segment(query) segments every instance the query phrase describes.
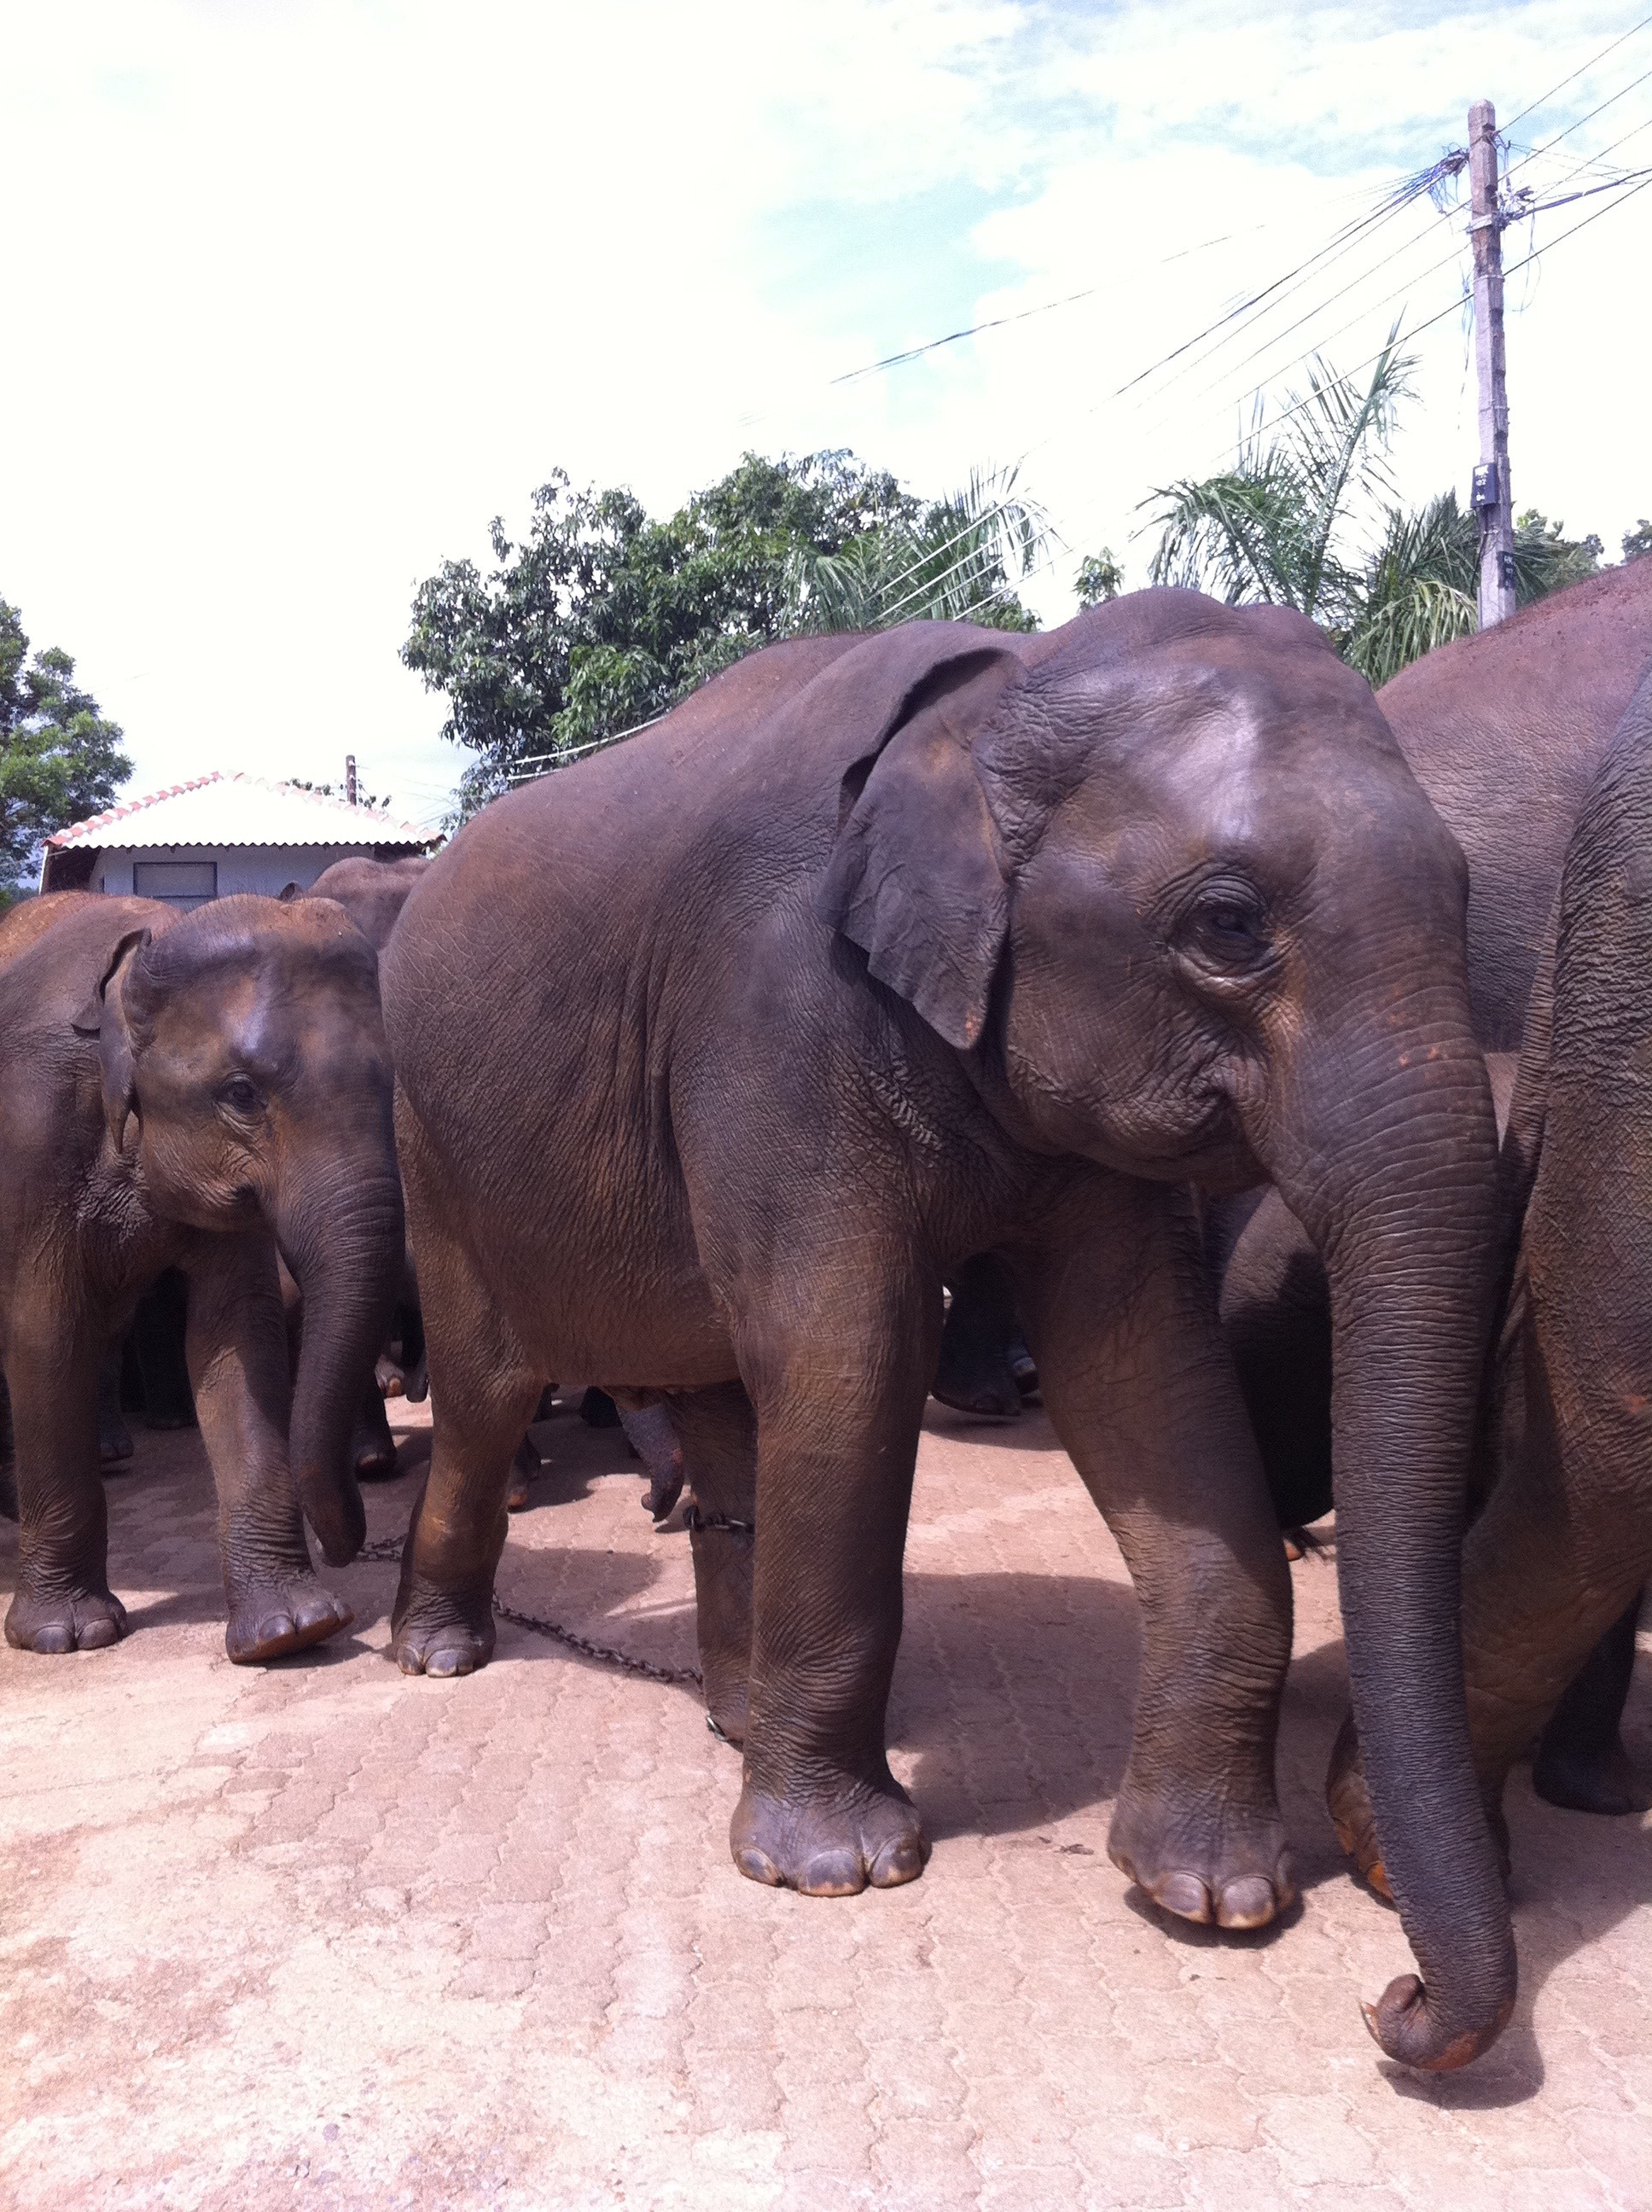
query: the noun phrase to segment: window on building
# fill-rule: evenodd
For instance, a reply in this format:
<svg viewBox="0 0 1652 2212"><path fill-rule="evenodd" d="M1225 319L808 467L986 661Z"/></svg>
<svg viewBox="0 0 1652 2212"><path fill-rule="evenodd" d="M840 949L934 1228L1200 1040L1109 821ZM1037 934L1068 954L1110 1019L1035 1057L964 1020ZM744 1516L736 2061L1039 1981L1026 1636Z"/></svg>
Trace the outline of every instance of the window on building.
<svg viewBox="0 0 1652 2212"><path fill-rule="evenodd" d="M188 911L217 897L217 863L210 861L135 861L133 867L134 896L161 900Z"/></svg>

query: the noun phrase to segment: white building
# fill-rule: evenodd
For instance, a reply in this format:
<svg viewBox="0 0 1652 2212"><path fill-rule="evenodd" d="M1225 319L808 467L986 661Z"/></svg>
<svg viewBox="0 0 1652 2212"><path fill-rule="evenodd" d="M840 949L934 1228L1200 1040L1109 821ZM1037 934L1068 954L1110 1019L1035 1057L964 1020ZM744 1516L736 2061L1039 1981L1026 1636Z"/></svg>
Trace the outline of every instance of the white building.
<svg viewBox="0 0 1652 2212"><path fill-rule="evenodd" d="M379 810L240 773L216 773L128 801L52 835L46 842L39 884L42 893L75 889L162 899L185 909L239 891L277 896L290 884L305 890L333 862L350 855L390 860L428 851L440 840L422 827Z"/></svg>

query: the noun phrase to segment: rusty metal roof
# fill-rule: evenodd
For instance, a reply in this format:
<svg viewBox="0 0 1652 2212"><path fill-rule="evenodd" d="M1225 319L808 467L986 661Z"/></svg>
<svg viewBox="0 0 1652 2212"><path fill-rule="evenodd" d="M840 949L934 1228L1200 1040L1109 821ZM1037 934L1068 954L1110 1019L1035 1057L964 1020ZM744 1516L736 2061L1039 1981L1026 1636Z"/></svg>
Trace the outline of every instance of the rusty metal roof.
<svg viewBox="0 0 1652 2212"><path fill-rule="evenodd" d="M136 848L187 847L430 847L440 834L378 809L240 773L216 772L131 799L56 833L46 841L51 849L87 845Z"/></svg>

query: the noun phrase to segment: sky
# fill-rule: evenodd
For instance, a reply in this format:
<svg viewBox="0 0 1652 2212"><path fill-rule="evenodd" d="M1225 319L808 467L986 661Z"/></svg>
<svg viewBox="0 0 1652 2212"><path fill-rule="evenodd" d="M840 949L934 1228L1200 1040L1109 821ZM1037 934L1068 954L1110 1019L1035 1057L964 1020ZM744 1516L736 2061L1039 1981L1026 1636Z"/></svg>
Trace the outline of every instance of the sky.
<svg viewBox="0 0 1652 2212"><path fill-rule="evenodd" d="M929 495L1012 464L1053 528L1027 595L1048 623L1066 618L1078 559L1105 544L1145 582L1154 488L1228 460L1259 393L1281 406L1317 347L1339 368L1365 364L1402 313L1417 365L1393 454L1401 497L1466 485L1478 449L1463 216L1423 201L1358 231L1396 180L1466 142L1468 103L1491 97L1513 143L1511 182L1546 198L1652 162L1652 21L1589 69L1649 3L1425 6L1390 0L1312 7L1132 0L0 0L0 184L7 301L0 355L0 584L36 645L60 644L128 739L135 793L215 768L335 779L353 750L365 786L421 820L439 820L465 757L440 735L445 705L398 664L415 586L449 556L487 560L489 519L521 527L532 489L560 465L577 482L623 483L665 513L740 455L847 446ZM1514 499L1617 544L1652 501L1644 407L1651 307L1652 192L1546 209L1505 234ZM1153 365L1319 253L1262 316ZM866 377L865 364L986 318L1009 325Z"/></svg>

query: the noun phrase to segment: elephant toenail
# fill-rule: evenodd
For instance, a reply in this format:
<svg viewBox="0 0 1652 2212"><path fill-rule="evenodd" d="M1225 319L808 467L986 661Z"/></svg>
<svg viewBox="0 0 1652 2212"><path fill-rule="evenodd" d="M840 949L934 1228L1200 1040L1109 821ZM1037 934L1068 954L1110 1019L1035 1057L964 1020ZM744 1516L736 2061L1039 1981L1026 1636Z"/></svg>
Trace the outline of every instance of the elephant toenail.
<svg viewBox="0 0 1652 2212"><path fill-rule="evenodd" d="M76 1639L73 1627L67 1624L53 1624L39 1629L33 1639L33 1648L37 1654L50 1656L62 1656L76 1650Z"/></svg>
<svg viewBox="0 0 1652 2212"><path fill-rule="evenodd" d="M908 1837L894 1839L879 1851L871 1869L870 1880L872 1887L888 1887L903 1885L917 1878L923 1869L927 1854L920 1840Z"/></svg>
<svg viewBox="0 0 1652 2212"><path fill-rule="evenodd" d="M1185 1871L1168 1875L1151 1894L1160 1907L1187 1920L1202 1925L1209 1923L1212 1917L1210 1893L1205 1883L1197 1876Z"/></svg>
<svg viewBox="0 0 1652 2212"><path fill-rule="evenodd" d="M1256 1929L1272 1920L1278 1909L1272 1886L1265 1877L1254 1876L1237 1879L1226 1884L1221 1893L1217 1916L1219 1925L1234 1929Z"/></svg>
<svg viewBox="0 0 1652 2212"><path fill-rule="evenodd" d="M782 1877L778 1868L765 1852L755 1845L747 1845L735 1853L737 1868L746 1877L766 1886L779 1887L782 1885Z"/></svg>
<svg viewBox="0 0 1652 2212"><path fill-rule="evenodd" d="M818 1853L810 1861L797 1887L803 1893L820 1897L839 1897L859 1893L866 1885L866 1874L859 1850L835 1849Z"/></svg>
<svg viewBox="0 0 1652 2212"><path fill-rule="evenodd" d="M426 1674L441 1679L449 1679L470 1674L473 1662L469 1653L452 1647L445 1647L430 1653L426 1663Z"/></svg>

